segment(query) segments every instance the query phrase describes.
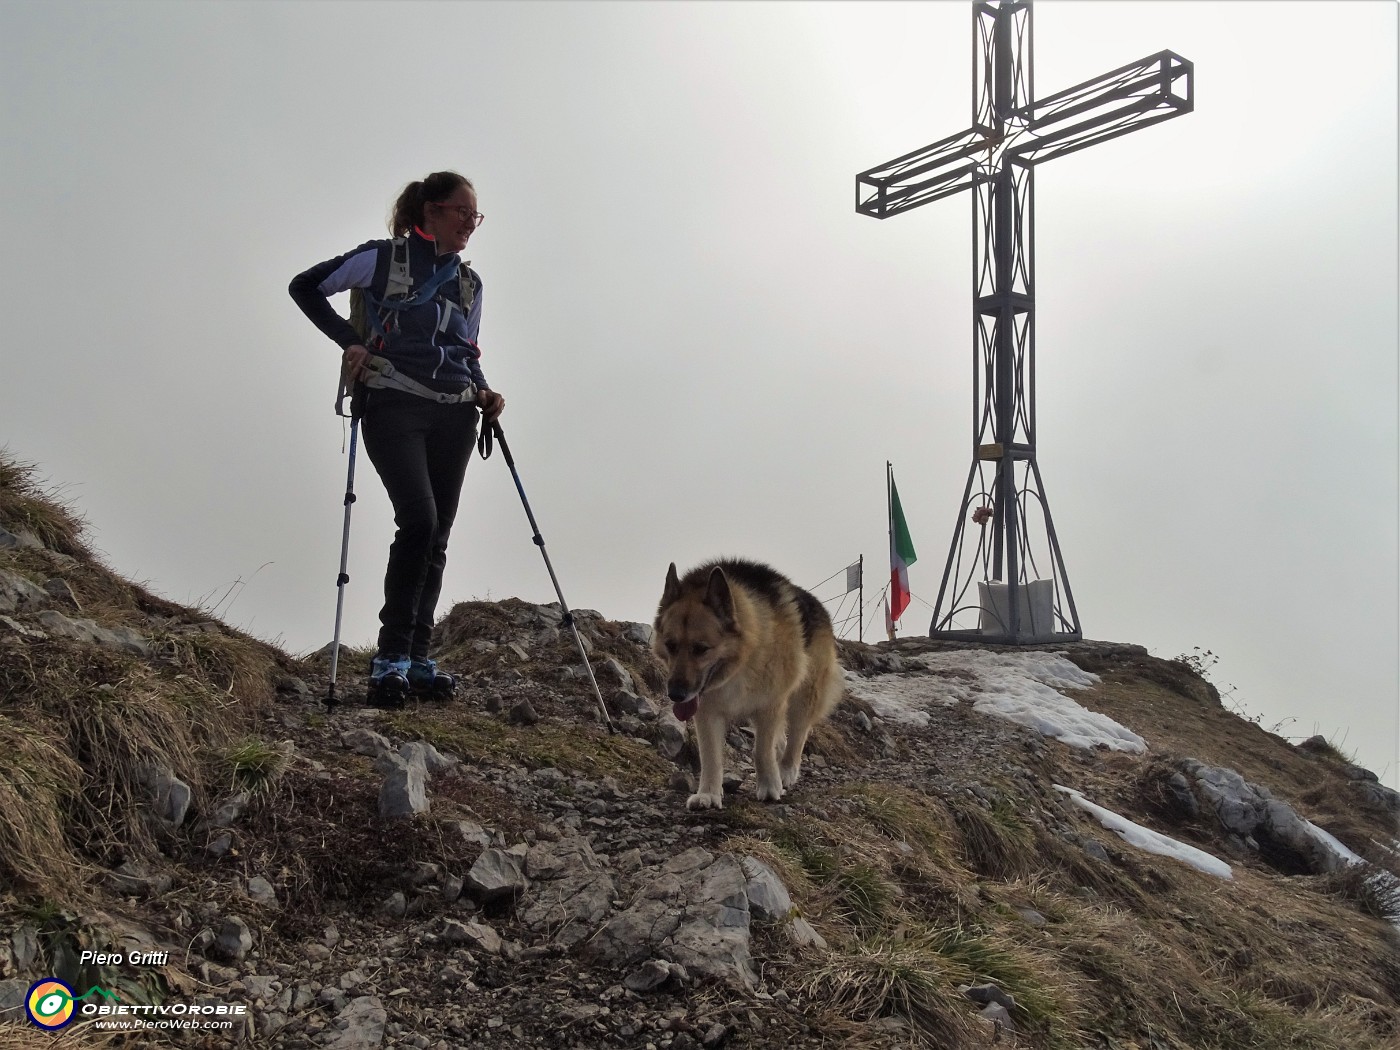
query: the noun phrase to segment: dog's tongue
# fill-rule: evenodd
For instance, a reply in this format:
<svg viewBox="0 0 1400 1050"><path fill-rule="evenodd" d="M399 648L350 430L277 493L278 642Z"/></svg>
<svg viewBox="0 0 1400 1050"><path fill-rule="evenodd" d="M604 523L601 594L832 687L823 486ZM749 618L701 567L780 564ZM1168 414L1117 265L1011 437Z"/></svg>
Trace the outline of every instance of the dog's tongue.
<svg viewBox="0 0 1400 1050"><path fill-rule="evenodd" d="M673 704L673 714L679 721L686 722L693 718L698 708L699 698L697 697L691 699Z"/></svg>

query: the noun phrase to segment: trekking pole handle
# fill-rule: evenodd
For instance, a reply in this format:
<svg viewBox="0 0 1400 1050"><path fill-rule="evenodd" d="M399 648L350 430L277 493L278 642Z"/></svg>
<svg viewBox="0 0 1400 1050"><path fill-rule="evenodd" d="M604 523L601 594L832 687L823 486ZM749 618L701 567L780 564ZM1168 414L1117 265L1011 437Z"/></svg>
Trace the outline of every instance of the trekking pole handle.
<svg viewBox="0 0 1400 1050"><path fill-rule="evenodd" d="M489 424L494 438L497 443L498 443L509 466L514 467L514 461L502 429L498 420L494 420Z"/></svg>

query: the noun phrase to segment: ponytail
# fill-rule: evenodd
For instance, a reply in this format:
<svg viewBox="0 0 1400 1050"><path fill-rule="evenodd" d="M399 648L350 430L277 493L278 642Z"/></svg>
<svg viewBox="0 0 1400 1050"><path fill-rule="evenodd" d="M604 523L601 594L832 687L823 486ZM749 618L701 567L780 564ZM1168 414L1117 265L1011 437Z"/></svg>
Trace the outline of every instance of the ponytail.
<svg viewBox="0 0 1400 1050"><path fill-rule="evenodd" d="M416 226L424 225L424 211L426 203L438 203L444 201L464 185L474 190L470 181L460 174L450 171L442 171L431 174L424 179L409 183L400 194L394 205L389 223L390 232L395 237L405 236Z"/></svg>

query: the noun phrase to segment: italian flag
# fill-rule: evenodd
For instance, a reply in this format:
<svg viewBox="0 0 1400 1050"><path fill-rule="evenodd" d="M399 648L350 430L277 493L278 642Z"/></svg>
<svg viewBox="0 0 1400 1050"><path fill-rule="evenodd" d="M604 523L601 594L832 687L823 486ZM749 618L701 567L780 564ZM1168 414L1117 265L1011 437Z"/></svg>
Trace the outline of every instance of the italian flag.
<svg viewBox="0 0 1400 1050"><path fill-rule="evenodd" d="M905 520L891 470L889 478L889 499L891 576L889 620L891 625L898 620L909 604L910 594L907 567L917 559Z"/></svg>

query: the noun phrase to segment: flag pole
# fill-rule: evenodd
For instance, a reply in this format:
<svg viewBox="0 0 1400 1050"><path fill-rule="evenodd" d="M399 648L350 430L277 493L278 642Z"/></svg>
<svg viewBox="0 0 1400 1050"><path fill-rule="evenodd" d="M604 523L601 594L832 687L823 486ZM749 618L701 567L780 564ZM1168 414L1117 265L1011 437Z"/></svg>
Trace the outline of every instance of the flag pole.
<svg viewBox="0 0 1400 1050"><path fill-rule="evenodd" d="M863 596L864 591L863 584L863 552L859 557L859 582L857 619L858 623L858 641L863 644L863 609L864 605Z"/></svg>
<svg viewBox="0 0 1400 1050"><path fill-rule="evenodd" d="M891 561L893 557L894 543L893 530L892 503L891 489L892 483L892 463L887 460L887 519L889 542L889 548L891 552ZM892 641L896 628L895 621L890 619L890 633Z"/></svg>

